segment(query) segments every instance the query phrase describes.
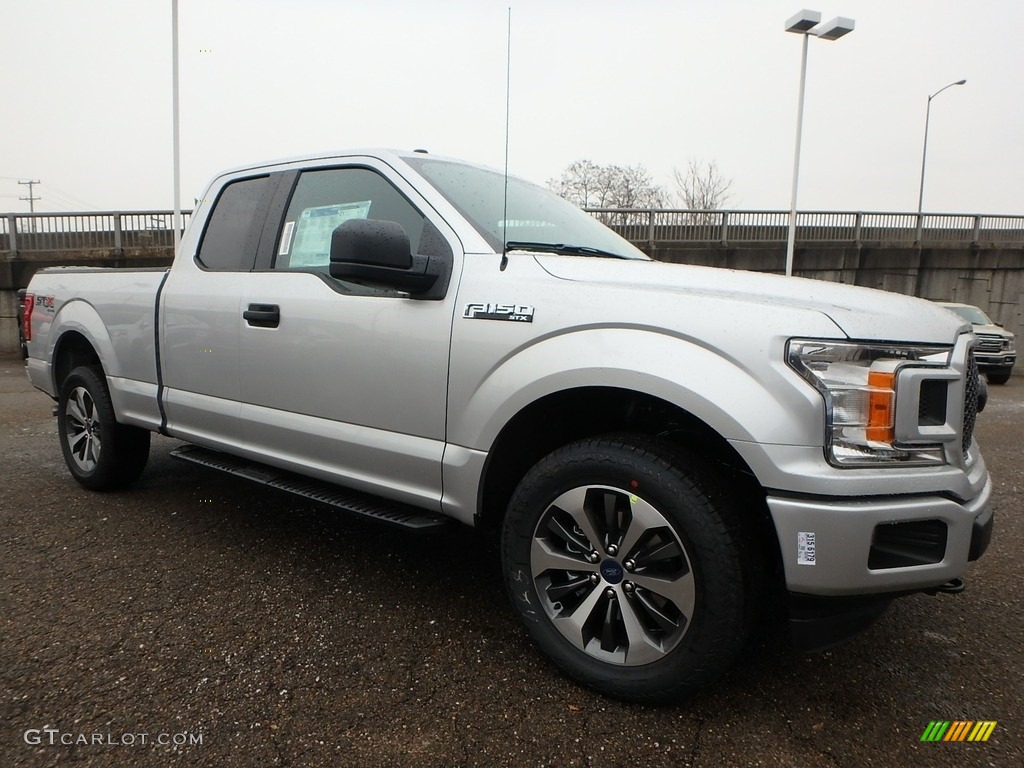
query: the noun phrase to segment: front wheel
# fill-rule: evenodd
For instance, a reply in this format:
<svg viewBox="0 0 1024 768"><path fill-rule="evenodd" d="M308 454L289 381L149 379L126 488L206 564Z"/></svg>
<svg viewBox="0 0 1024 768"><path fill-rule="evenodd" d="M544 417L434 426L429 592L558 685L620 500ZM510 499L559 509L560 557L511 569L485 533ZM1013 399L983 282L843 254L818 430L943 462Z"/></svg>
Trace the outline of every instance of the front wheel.
<svg viewBox="0 0 1024 768"><path fill-rule="evenodd" d="M583 440L553 452L534 467L516 488L503 528L502 549L504 576L512 602L538 648L570 677L609 696L638 702L666 702L701 689L725 670L742 646L748 634L755 568L743 526L707 470L698 460L659 440L637 437Z"/></svg>
<svg viewBox="0 0 1024 768"><path fill-rule="evenodd" d="M112 403L102 370L95 366L81 366L74 369L63 382L58 401L58 433L65 461L71 473L80 484L92 490L111 490L129 484L140 476L148 460L151 434L145 429L119 424L116 420Z"/></svg>
<svg viewBox="0 0 1024 768"><path fill-rule="evenodd" d="M990 384L997 385L1005 385L1009 380L1011 375L1011 371L1003 371L999 372L989 372L987 375L987 379Z"/></svg>

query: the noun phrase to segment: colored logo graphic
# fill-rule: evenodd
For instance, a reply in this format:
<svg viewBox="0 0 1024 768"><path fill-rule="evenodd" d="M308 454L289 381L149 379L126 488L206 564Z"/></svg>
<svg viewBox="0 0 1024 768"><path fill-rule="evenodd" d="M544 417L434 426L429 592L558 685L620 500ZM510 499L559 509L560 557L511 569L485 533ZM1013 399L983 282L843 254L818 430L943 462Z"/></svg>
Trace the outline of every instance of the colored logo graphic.
<svg viewBox="0 0 1024 768"><path fill-rule="evenodd" d="M931 721L919 739L923 742L933 742L944 741L955 742L970 741L974 742L987 741L997 725L997 721Z"/></svg>

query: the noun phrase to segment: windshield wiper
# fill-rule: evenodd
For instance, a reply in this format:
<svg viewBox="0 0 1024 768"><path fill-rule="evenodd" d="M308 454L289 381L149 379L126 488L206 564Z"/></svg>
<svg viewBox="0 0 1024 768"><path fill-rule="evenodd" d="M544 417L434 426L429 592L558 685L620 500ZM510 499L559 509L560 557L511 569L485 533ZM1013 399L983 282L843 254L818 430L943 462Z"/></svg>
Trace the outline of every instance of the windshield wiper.
<svg viewBox="0 0 1024 768"><path fill-rule="evenodd" d="M515 250L549 252L622 259L629 260L630 257L623 255L588 246L558 243L533 242L529 241L510 241L506 243L506 251Z"/></svg>

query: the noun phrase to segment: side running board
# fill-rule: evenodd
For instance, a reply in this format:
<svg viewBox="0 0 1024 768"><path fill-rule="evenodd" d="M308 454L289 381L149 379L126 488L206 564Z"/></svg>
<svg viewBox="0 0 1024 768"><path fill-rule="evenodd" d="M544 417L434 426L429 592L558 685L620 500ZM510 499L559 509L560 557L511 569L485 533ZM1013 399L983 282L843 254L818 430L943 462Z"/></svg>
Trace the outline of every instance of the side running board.
<svg viewBox="0 0 1024 768"><path fill-rule="evenodd" d="M387 524L417 531L431 530L446 526L451 522L449 518L405 504L391 501L269 466L245 459L193 445L186 445L170 451L172 457L218 470L268 486L342 509L349 512Z"/></svg>

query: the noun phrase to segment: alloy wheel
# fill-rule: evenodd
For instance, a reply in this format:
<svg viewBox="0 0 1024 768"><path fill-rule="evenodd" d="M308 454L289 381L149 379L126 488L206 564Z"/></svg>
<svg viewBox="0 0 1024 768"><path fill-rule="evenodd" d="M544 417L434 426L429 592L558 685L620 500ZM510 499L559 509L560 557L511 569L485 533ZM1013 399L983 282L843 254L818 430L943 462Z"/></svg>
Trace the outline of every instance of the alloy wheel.
<svg viewBox="0 0 1024 768"><path fill-rule="evenodd" d="M643 665L659 660L677 646L691 622L697 601L693 571L684 546L668 519L653 506L632 492L608 486L588 485L567 490L552 501L540 517L531 541L530 560L532 578L546 613L559 632L575 646L597 660L631 666Z"/></svg>

